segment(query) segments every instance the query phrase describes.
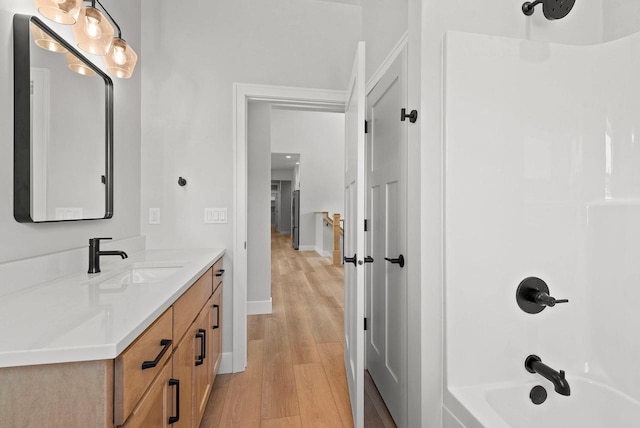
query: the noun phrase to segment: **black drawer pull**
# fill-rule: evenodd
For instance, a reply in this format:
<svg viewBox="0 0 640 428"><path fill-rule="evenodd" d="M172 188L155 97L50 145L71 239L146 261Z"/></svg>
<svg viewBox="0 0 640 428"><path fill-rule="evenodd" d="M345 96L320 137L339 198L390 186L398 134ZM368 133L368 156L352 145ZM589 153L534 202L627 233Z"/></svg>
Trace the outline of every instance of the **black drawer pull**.
<svg viewBox="0 0 640 428"><path fill-rule="evenodd" d="M161 351L153 361L144 361L142 364L142 370L143 370L156 367L157 365L160 361L171 345L172 344L172 340L168 339L163 339L160 341L160 345L164 347Z"/></svg>
<svg viewBox="0 0 640 428"><path fill-rule="evenodd" d="M399 255L398 258L393 259L385 257L385 260L393 264L399 264L400 267L403 268L405 264L405 261L403 255Z"/></svg>
<svg viewBox="0 0 640 428"><path fill-rule="evenodd" d="M175 405L176 415L174 416L170 416L168 420L168 424L173 424L179 421L180 417L180 381L177 379L170 379L168 383L169 386L176 386L176 407Z"/></svg>
<svg viewBox="0 0 640 428"><path fill-rule="evenodd" d="M202 329L198 329L198 333L196 333L196 338L201 339L201 344L200 355L196 358L195 365L196 366L202 365L204 362L205 357L206 359L206 330Z"/></svg>
<svg viewBox="0 0 640 428"><path fill-rule="evenodd" d="M214 330L219 328L220 320L220 306L214 303L213 308L216 309L216 325L215 325L212 327Z"/></svg>
<svg viewBox="0 0 640 428"><path fill-rule="evenodd" d="M225 271L224 269L221 269L217 271L215 276L218 277L224 276L223 275Z"/></svg>

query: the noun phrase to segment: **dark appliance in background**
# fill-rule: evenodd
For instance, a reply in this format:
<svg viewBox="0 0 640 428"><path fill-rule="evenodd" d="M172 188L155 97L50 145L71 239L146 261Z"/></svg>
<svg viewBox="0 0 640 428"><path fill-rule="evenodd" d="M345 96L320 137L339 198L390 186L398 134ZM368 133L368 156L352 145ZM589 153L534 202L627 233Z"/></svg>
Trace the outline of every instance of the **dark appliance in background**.
<svg viewBox="0 0 640 428"><path fill-rule="evenodd" d="M300 206L300 190L294 190L292 197L292 245L295 250L299 250L299 228Z"/></svg>

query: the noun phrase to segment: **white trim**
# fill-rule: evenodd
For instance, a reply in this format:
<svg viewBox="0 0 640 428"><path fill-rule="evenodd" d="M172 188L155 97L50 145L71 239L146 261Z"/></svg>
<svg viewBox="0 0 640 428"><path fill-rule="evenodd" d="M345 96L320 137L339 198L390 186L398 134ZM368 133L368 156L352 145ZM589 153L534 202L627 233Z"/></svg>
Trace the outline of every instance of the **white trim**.
<svg viewBox="0 0 640 428"><path fill-rule="evenodd" d="M388 55L378 68L373 74L369 80L366 85L365 91L366 95L368 95L388 70L395 60L402 52L408 44L408 32L405 32L398 42L392 49Z"/></svg>
<svg viewBox="0 0 640 428"><path fill-rule="evenodd" d="M262 301L247 301L247 315L251 315L272 314L272 297L268 300Z"/></svg>
<svg viewBox="0 0 640 428"><path fill-rule="evenodd" d="M311 106L321 109L339 109L344 112L345 91L234 83L233 88L233 142L234 164L234 221L233 258L232 267L233 275L232 300L233 319L232 330L233 353L232 372L245 371L247 360L246 327L247 307L247 252L246 248L247 232L247 110L249 101L263 101L281 104L304 106Z"/></svg>
<svg viewBox="0 0 640 428"><path fill-rule="evenodd" d="M233 354L230 352L225 352L221 354L221 359L218 370L218 374L222 374L231 373L233 372Z"/></svg>
<svg viewBox="0 0 640 428"><path fill-rule="evenodd" d="M316 246L312 245L300 245L298 249L300 251L313 251L319 253L317 254L321 254L321 250Z"/></svg>

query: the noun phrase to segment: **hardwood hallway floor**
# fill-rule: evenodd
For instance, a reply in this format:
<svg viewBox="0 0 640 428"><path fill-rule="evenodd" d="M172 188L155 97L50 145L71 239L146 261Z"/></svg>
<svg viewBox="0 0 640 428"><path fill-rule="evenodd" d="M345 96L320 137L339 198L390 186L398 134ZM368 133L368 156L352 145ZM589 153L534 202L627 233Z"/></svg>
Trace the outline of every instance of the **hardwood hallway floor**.
<svg viewBox="0 0 640 428"><path fill-rule="evenodd" d="M343 322L344 308L343 267L333 267L329 260L313 252L294 251L291 246L290 236L272 232L272 253L271 270L273 314L248 316L248 364L245 373L218 375L200 428L218 427L263 428L282 427L353 427L351 409L344 367L343 346ZM369 377L365 395L365 427L395 426Z"/></svg>

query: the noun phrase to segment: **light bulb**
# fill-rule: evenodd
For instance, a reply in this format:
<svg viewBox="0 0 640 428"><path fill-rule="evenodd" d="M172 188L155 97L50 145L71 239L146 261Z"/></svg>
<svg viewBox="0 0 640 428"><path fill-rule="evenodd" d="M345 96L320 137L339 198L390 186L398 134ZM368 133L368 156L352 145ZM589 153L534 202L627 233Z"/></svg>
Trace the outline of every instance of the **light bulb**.
<svg viewBox="0 0 640 428"><path fill-rule="evenodd" d="M88 37L95 40L101 38L102 32L99 26L100 21L94 17L86 16L86 22L85 31Z"/></svg>
<svg viewBox="0 0 640 428"><path fill-rule="evenodd" d="M113 58L114 62L119 65L123 65L127 62L127 58L125 54L125 48L121 46L115 46L114 44Z"/></svg>

